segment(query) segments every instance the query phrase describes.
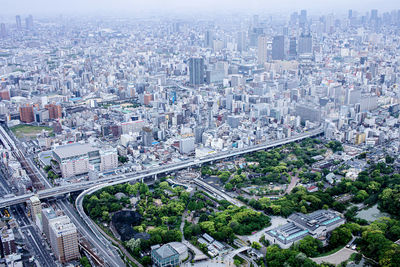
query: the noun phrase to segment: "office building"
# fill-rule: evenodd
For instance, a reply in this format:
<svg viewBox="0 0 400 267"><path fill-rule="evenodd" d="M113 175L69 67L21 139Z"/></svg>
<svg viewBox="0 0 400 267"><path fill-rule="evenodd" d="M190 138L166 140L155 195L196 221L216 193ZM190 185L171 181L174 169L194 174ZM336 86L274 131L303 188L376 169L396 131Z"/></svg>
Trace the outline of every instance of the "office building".
<svg viewBox="0 0 400 267"><path fill-rule="evenodd" d="M298 50L298 54L300 55L305 54L311 54L312 52L312 36L309 34L301 34L299 38Z"/></svg>
<svg viewBox="0 0 400 267"><path fill-rule="evenodd" d="M80 258L78 243L78 236L76 227L70 220L67 216L60 216L49 221L49 227L50 243L55 256L61 263L65 263L72 260L76 260Z"/></svg>
<svg viewBox="0 0 400 267"><path fill-rule="evenodd" d="M212 31L208 30L207 32L206 30L205 37L205 47L213 48L211 47L213 47L214 39L214 33Z"/></svg>
<svg viewBox="0 0 400 267"><path fill-rule="evenodd" d="M20 107L20 121L26 123L32 123L34 120L34 116L33 107L29 105L24 106Z"/></svg>
<svg viewBox="0 0 400 267"><path fill-rule="evenodd" d="M45 109L34 109L34 114L35 122L42 123L49 120L49 110Z"/></svg>
<svg viewBox="0 0 400 267"><path fill-rule="evenodd" d="M295 114L301 118L301 121L305 122L307 120L313 122L319 122L321 119L321 111L317 108L314 106L302 104L297 104Z"/></svg>
<svg viewBox="0 0 400 267"><path fill-rule="evenodd" d="M246 32L240 31L242 32L238 32L237 37L237 51L241 52L246 51Z"/></svg>
<svg viewBox="0 0 400 267"><path fill-rule="evenodd" d="M290 59L294 59L297 55L297 42L296 37L292 37L290 38L289 47L289 55Z"/></svg>
<svg viewBox="0 0 400 267"><path fill-rule="evenodd" d="M22 28L21 18L20 15L17 15L16 18L16 24L17 30L21 30Z"/></svg>
<svg viewBox="0 0 400 267"><path fill-rule="evenodd" d="M193 57L189 59L189 64L190 84L192 85L200 85L204 83L204 59L199 57Z"/></svg>
<svg viewBox="0 0 400 267"><path fill-rule="evenodd" d="M53 170L57 173L61 173L63 178L67 178L88 173L90 168L93 168L98 171L104 171L116 168L118 166L117 153L116 148L106 148L100 149L89 144L74 143L57 147L53 149L52 153L54 161L51 162Z"/></svg>
<svg viewBox="0 0 400 267"><path fill-rule="evenodd" d="M7 36L6 27L4 23L1 23L0 26L0 36L1 38L5 38Z"/></svg>
<svg viewBox="0 0 400 267"><path fill-rule="evenodd" d="M257 46L258 52L258 56L257 61L259 65L260 65L264 64L267 60L267 37L265 36L259 36L258 39L258 48Z"/></svg>
<svg viewBox="0 0 400 267"><path fill-rule="evenodd" d="M301 10L299 20L300 26L304 27L304 26L307 22L307 11L305 10Z"/></svg>
<svg viewBox="0 0 400 267"><path fill-rule="evenodd" d="M33 28L33 17L34 16L30 15L25 19L26 29L28 30L32 30Z"/></svg>
<svg viewBox="0 0 400 267"><path fill-rule="evenodd" d="M230 127L233 128L238 128L239 126L241 117L239 116L228 116L227 118L227 122Z"/></svg>
<svg viewBox="0 0 400 267"><path fill-rule="evenodd" d="M37 217L41 218L41 210L42 212L41 202L38 197L38 196L35 195L31 197L30 198L27 202L27 206L28 208L29 214L33 221L37 222Z"/></svg>
<svg viewBox="0 0 400 267"><path fill-rule="evenodd" d="M376 21L378 18L378 10L376 9L372 9L371 12L370 20L372 21Z"/></svg>
<svg viewBox="0 0 400 267"><path fill-rule="evenodd" d="M272 47L272 60L284 60L285 58L284 38L284 36L283 35L279 35L281 36L276 36L273 38Z"/></svg>
<svg viewBox="0 0 400 267"><path fill-rule="evenodd" d="M179 142L179 150L181 154L187 154L193 152L194 152L195 148L195 138L193 137L189 137L187 138L182 138Z"/></svg>
<svg viewBox="0 0 400 267"><path fill-rule="evenodd" d="M154 142L153 132L151 128L149 127L143 127L142 131L143 145L147 147L148 147L152 146L153 140Z"/></svg>

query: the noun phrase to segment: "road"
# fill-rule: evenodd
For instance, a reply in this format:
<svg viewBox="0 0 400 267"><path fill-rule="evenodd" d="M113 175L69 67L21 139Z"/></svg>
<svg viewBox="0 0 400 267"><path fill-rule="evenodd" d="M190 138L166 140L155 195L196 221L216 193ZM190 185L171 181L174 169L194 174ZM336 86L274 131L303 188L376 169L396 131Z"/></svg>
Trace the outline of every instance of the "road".
<svg viewBox="0 0 400 267"><path fill-rule="evenodd" d="M323 133L322 128L318 128L318 129L301 134L293 137L244 148L242 149L236 149L212 154L202 158L190 159L180 162L157 167L150 170L146 170L139 172L133 172L106 177L93 181L85 181L78 183L52 188L41 190L36 193L40 199L59 196L68 193L84 190L95 186L101 183L109 183L118 184L137 180L138 181L143 180L144 178L188 168L194 166L199 166L203 164L220 160L231 157L253 152L264 149L267 149L286 144L292 142L297 141ZM0 200L0 208L9 206L25 202L33 195L33 193ZM5 138L0 135L1 140Z"/></svg>
<svg viewBox="0 0 400 267"><path fill-rule="evenodd" d="M194 179L195 184L218 196L239 207L245 206L244 205L244 204L238 200L229 196L229 195L221 191L201 180L197 178Z"/></svg>
<svg viewBox="0 0 400 267"><path fill-rule="evenodd" d="M297 174L293 177L291 177L291 181L288 187L287 188L285 193L290 194L290 193L296 185L299 179L298 177L298 173L295 173Z"/></svg>
<svg viewBox="0 0 400 267"><path fill-rule="evenodd" d="M103 236L96 236L91 229L88 228L74 208L69 202L64 199L56 201L57 205L64 211L75 225L83 237L91 243L98 250L99 254L109 266L126 266L115 249ZM23 231L28 231L26 235L27 239L31 240L33 235L33 238L34 243L30 242L32 244L35 254L44 260L43 266L55 266L54 260L52 261L48 252L40 247L41 241L42 240L35 230L32 226L27 225L30 223L20 205L15 211L18 213L22 223L32 228ZM43 184L45 188L51 190L53 185L48 180L45 175L34 163L31 156L24 154L27 163L38 180ZM6 136L3 130L1 135L3 144L8 138L8 146L12 147L14 151L19 151L21 154L18 143L20 141L13 139L10 135Z"/></svg>
<svg viewBox="0 0 400 267"><path fill-rule="evenodd" d="M50 255L50 251L45 247L44 241L38 233L36 228L32 225L30 221L27 217L21 205L18 205L11 210L12 215L16 218L18 222L22 232L24 234L25 240L29 242L27 245L34 254L34 255L41 265L47 267L47 266L52 267L56 265L54 258Z"/></svg>

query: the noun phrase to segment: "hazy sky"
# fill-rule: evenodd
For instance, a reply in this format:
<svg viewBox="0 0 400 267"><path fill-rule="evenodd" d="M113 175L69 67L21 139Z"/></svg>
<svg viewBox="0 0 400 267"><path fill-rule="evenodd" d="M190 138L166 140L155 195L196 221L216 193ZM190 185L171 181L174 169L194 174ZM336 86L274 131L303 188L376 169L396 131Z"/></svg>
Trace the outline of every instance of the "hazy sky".
<svg viewBox="0 0 400 267"><path fill-rule="evenodd" d="M119 13L124 14L146 12L163 12L167 14L171 12L186 12L191 11L191 13L202 12L200 13L213 12L242 11L246 12L271 13L282 11L291 11L304 8L312 12L322 11L331 12L340 12L350 9L358 10L363 12L375 8L384 11L395 9L400 9L399 0L0 0L1 7L0 14L6 15L23 14L86 14L100 14L105 15L110 14L115 15Z"/></svg>

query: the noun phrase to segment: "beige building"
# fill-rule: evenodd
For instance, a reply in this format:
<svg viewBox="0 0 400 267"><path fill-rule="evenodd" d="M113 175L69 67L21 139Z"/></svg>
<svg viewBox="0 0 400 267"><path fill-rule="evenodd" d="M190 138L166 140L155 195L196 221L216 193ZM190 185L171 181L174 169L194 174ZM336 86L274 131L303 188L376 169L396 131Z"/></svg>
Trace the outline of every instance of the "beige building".
<svg viewBox="0 0 400 267"><path fill-rule="evenodd" d="M33 221L36 222L37 219L36 218L38 215L40 218L42 209L41 204L41 202L38 197L37 195L33 196L27 201L27 205L29 213Z"/></svg>
<svg viewBox="0 0 400 267"><path fill-rule="evenodd" d="M76 226L70 221L69 217L65 216L61 216L56 218L49 220L49 227L50 243L53 251L56 257L61 263L65 263L74 260L79 259L80 257L78 242L78 236Z"/></svg>
<svg viewBox="0 0 400 267"><path fill-rule="evenodd" d="M92 166L98 171L107 171L118 167L118 156L116 148L102 149L102 150L89 144L74 143L57 147L53 149L53 159L55 160L52 164L53 170L61 174L63 178L67 178L88 173Z"/></svg>
<svg viewBox="0 0 400 267"><path fill-rule="evenodd" d="M267 60L267 49L268 47L267 42L268 40L266 36L261 36L259 37L258 38L258 45L257 50L258 48L257 55L257 63L260 65L264 64Z"/></svg>

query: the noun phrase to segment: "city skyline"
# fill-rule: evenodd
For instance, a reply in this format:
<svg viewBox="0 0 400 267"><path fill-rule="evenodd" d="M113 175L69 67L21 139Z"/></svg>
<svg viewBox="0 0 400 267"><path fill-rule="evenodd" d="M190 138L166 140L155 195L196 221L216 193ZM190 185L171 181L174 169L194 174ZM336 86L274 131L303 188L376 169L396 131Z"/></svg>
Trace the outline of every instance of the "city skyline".
<svg viewBox="0 0 400 267"><path fill-rule="evenodd" d="M284 13L291 12L302 9L307 9L311 13L325 12L344 13L349 9L359 10L361 12L369 11L372 9L378 9L384 12L389 11L398 7L396 0L387 0L383 1L373 0L353 0L349 1L341 0L336 1L332 0L324 1L307 0L299 1L288 0L278 1L272 1L250 0L246 1L234 0L222 0L214 1L210 0L198 1L170 0L165 1L161 0L150 0L145 2L137 0L116 0L112 1L106 0L87 0L83 1L73 0L69 1L63 0L54 5L54 1L48 0L28 1L30 0L20 0L18 1L3 1L0 15L24 14L47 15L80 15L84 14L93 15L101 15L124 16L132 14L149 14L180 15L178 14L202 15L234 12L247 14L249 13L270 14L280 12Z"/></svg>

